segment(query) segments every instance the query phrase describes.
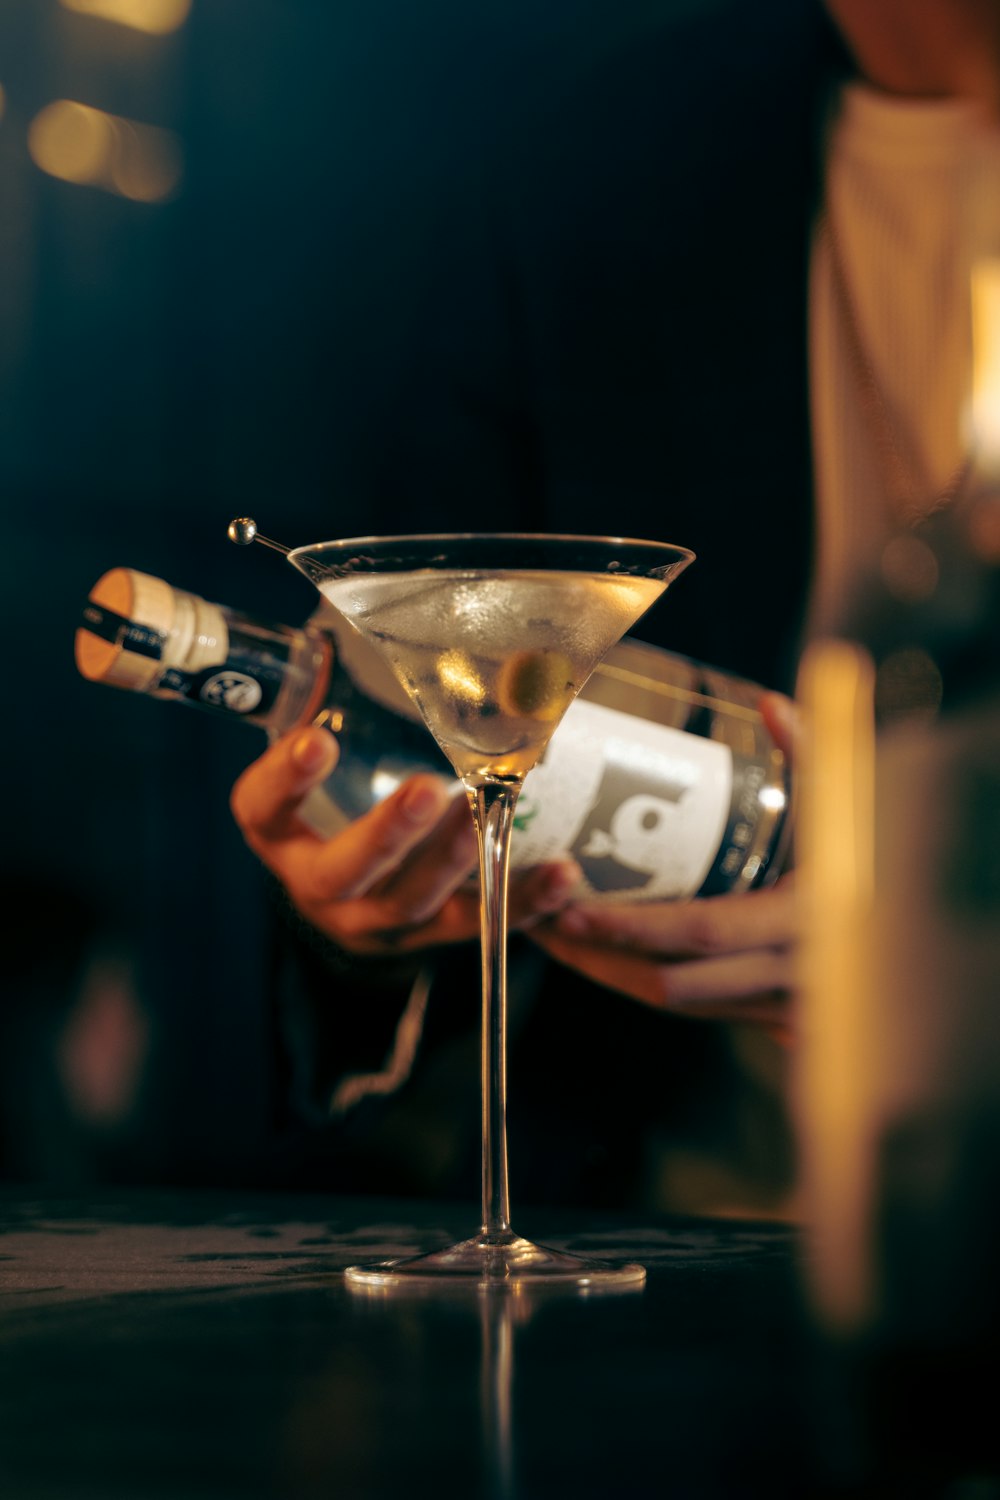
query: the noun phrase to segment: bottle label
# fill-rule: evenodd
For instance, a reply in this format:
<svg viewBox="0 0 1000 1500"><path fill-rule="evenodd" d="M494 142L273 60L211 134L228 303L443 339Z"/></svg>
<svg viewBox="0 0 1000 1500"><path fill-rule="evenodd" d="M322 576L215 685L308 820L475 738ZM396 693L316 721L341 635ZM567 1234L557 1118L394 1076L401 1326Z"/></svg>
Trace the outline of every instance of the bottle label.
<svg viewBox="0 0 1000 1500"><path fill-rule="evenodd" d="M131 620L91 600L84 606L81 623L82 628L99 638L134 654L154 660L161 660L165 637L159 630Z"/></svg>
<svg viewBox="0 0 1000 1500"><path fill-rule="evenodd" d="M570 854L579 863L590 890L606 899L678 899L696 894L711 870L729 821L733 794L733 756L728 746L577 698L553 736L543 760L528 774L518 803L512 853L513 863L524 866Z"/></svg>
<svg viewBox="0 0 1000 1500"><path fill-rule="evenodd" d="M192 673L176 668L168 668L159 680L158 690L174 694L214 711L240 716L253 714L259 717L267 714L273 707L284 680L284 664L276 661L271 665L259 656L233 652L224 664Z"/></svg>

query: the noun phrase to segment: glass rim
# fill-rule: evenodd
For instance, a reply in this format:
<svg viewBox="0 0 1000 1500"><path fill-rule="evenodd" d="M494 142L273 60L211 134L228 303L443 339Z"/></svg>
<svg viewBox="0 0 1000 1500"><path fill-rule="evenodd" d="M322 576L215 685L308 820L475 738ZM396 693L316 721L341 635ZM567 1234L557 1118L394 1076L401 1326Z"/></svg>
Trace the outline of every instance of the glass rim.
<svg viewBox="0 0 1000 1500"><path fill-rule="evenodd" d="M404 543L441 543L450 541L463 542L544 542L548 541L609 544L620 546L633 546L660 549L694 557L692 550L682 545L655 539L603 534L547 532L476 532L451 532L375 534L336 539L292 547L287 555L324 549L355 547L363 545L388 545Z"/></svg>

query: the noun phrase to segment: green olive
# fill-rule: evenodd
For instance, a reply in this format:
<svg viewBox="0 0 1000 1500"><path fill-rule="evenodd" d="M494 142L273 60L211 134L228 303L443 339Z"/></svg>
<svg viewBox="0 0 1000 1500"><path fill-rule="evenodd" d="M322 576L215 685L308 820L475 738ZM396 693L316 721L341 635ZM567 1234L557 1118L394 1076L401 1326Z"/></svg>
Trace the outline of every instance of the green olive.
<svg viewBox="0 0 1000 1500"><path fill-rule="evenodd" d="M505 661L498 675L497 689L500 706L504 713L519 717L526 717L544 721L555 721L561 716L574 691L571 662L562 653L537 650L526 650L515 653Z"/></svg>

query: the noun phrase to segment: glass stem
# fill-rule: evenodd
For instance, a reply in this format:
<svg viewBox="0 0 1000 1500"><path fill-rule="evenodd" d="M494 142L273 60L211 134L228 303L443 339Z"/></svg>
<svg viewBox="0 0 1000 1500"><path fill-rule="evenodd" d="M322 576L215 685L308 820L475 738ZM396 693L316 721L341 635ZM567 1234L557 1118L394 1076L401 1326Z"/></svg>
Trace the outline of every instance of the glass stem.
<svg viewBox="0 0 1000 1500"><path fill-rule="evenodd" d="M482 1024L481 1043L482 1115L482 1236L490 1241L510 1239L506 1128L506 981L507 899L510 843L520 782L486 781L466 784L476 828L479 853L481 897Z"/></svg>

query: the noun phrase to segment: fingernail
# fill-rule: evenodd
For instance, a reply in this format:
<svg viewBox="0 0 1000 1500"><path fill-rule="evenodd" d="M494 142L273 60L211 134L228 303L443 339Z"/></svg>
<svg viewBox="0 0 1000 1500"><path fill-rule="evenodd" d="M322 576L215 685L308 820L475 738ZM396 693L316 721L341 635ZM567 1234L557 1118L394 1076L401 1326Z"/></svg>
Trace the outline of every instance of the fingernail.
<svg viewBox="0 0 1000 1500"><path fill-rule="evenodd" d="M437 787L432 783L420 781L407 786L401 795L400 806L405 815L415 822L428 821L440 808L440 795Z"/></svg>
<svg viewBox="0 0 1000 1500"><path fill-rule="evenodd" d="M325 734L321 737L319 733L307 732L300 735L293 744L291 754L295 766L304 773L311 774L319 770L329 757L329 749Z"/></svg>

